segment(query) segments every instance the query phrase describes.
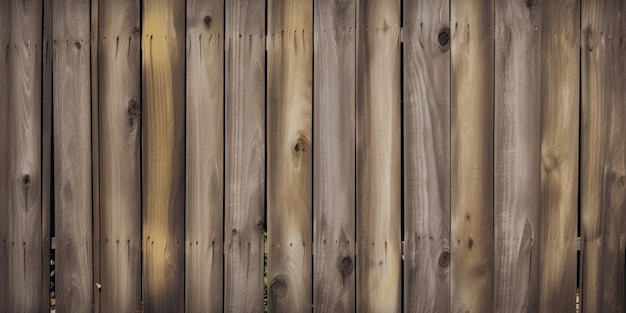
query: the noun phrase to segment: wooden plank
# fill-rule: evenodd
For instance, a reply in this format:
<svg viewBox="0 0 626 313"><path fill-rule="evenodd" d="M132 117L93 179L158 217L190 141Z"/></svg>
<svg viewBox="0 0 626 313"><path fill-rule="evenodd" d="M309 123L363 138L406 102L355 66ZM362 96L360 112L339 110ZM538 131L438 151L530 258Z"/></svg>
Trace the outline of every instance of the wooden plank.
<svg viewBox="0 0 626 313"><path fill-rule="evenodd" d="M541 208L539 217L541 230L540 247L540 312L571 312L575 310L576 285L576 255L578 185L579 118L580 16L580 2L576 0L542 1L541 44L542 75L541 150Z"/></svg>
<svg viewBox="0 0 626 313"><path fill-rule="evenodd" d="M98 53L99 39L99 0L91 0L90 9L90 38L91 42L90 46L91 98L91 141L92 161L91 165L92 171L92 202L93 264L93 278L97 285L92 289L94 302L94 313L101 313L101 289L96 287L102 283L101 270L101 242L100 195L101 191L100 186L100 137L99 133L100 129L99 91L99 57Z"/></svg>
<svg viewBox="0 0 626 313"><path fill-rule="evenodd" d="M41 236L42 245L41 272L42 277L40 286L42 290L41 297L38 299L43 312L49 312L51 303L50 292L51 282L51 238L54 223L51 218L53 211L54 202L53 193L53 170L52 165L53 161L52 140L53 135L52 126L52 108L53 98L52 91L53 45L52 24L53 16L51 8L52 6L52 0L42 0L43 9L42 50L42 108L41 151L42 155L41 166L41 200L42 204L41 208L42 212L41 227L42 231Z"/></svg>
<svg viewBox="0 0 626 313"><path fill-rule="evenodd" d="M263 268L265 216L265 35L265 0L239 0L226 2L226 88L225 187L225 257L224 312L263 312L264 291Z"/></svg>
<svg viewBox="0 0 626 313"><path fill-rule="evenodd" d="M223 109L224 79L223 74L224 2L215 0L209 1L192 0L187 2L186 36L186 84L187 91L186 130L186 218L185 299L185 309L190 312L221 312L223 304L222 282L223 276L223 196L224 120Z"/></svg>
<svg viewBox="0 0 626 313"><path fill-rule="evenodd" d="M314 170L313 202L314 206L314 277L313 304L315 312L354 312L356 307L355 298L355 161L355 99L356 79L355 75L356 63L356 1L341 2L330 0L317 0L314 4L314 49L315 53L314 66L314 146L313 150Z"/></svg>
<svg viewBox="0 0 626 313"><path fill-rule="evenodd" d="M53 120L55 225L56 233L56 310L64 312L87 312L93 310L93 290L94 286L92 267L93 262L92 245L92 199L91 138L90 65L90 3L85 0L54 1L53 8L53 31L54 49L53 72Z"/></svg>
<svg viewBox="0 0 626 313"><path fill-rule="evenodd" d="M585 312L626 312L625 272L626 260L626 213L624 209L626 205L626 131L623 126L626 119L626 109L623 102L626 97L626 68L624 34L626 27L626 6L623 1L593 1L583 1L582 12L583 45L582 50L582 93L581 192L582 236L584 240L584 250L582 298L582 307Z"/></svg>
<svg viewBox="0 0 626 313"><path fill-rule="evenodd" d="M540 137L541 89L541 19L540 2L495 1L495 86L494 149L494 252L495 258L494 285L495 295L494 299L496 312L537 312L539 297L539 251L537 245L539 234L540 185L541 145Z"/></svg>
<svg viewBox="0 0 626 313"><path fill-rule="evenodd" d="M98 15L97 51L98 71L99 140L98 144L99 156L99 245L96 251L99 262L99 288L96 305L97 309L103 312L135 312L141 310L141 166L140 152L141 118L140 39L139 22L140 16L139 1L116 0L99 2Z"/></svg>
<svg viewBox="0 0 626 313"><path fill-rule="evenodd" d="M359 2L357 8L357 36L356 139L356 171L357 239L358 245L356 270L357 312L397 312L401 311L401 196L401 109L400 32L400 0L387 0L372 2Z"/></svg>
<svg viewBox="0 0 626 313"><path fill-rule="evenodd" d="M404 1L404 107L403 111L404 143L404 219L404 311L409 312L450 312L450 106L450 59L449 0L429 1Z"/></svg>
<svg viewBox="0 0 626 313"><path fill-rule="evenodd" d="M145 312L182 312L185 303L184 288L185 191L185 33L185 1L166 0L144 1L142 8L142 104L142 165L143 247L143 304Z"/></svg>
<svg viewBox="0 0 626 313"><path fill-rule="evenodd" d="M9 91L10 71L9 55L11 43L11 3L7 1L0 2L0 173L9 173L11 168L9 148L10 140L10 95ZM9 216L11 208L10 201L11 180L8 175L4 174L0 176L0 277L4 278L9 276L10 239L9 236ZM7 309L12 301L12 296L10 290L10 285L3 283L0 287L0 307Z"/></svg>
<svg viewBox="0 0 626 313"><path fill-rule="evenodd" d="M274 312L311 312L312 264L312 89L312 0L269 0L268 7L267 81L267 179L268 255L268 293L269 311Z"/></svg>
<svg viewBox="0 0 626 313"><path fill-rule="evenodd" d="M451 3L452 58L451 81L452 131L451 156L452 160L451 181L451 308L453 312L493 312L493 281L494 277L493 230L493 121L494 70L493 1L466 1L458 0Z"/></svg>

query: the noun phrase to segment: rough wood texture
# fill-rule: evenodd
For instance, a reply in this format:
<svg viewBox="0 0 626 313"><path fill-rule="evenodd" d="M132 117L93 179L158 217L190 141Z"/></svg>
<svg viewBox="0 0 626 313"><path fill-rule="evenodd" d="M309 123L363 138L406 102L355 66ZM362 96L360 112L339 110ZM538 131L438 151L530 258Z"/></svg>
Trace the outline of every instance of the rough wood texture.
<svg viewBox="0 0 626 313"><path fill-rule="evenodd" d="M274 312L311 312L312 264L312 100L312 0L270 0L268 4L267 89L267 139L268 263L268 289L269 311Z"/></svg>
<svg viewBox="0 0 626 313"><path fill-rule="evenodd" d="M223 207L224 129L223 74L224 2L214 0L208 1L192 0L187 2L186 73L187 102L186 137L186 210L185 309L190 312L221 312L223 304L222 282L223 278Z"/></svg>
<svg viewBox="0 0 626 313"><path fill-rule="evenodd" d="M314 2L314 48L315 52L314 69L314 171L314 183L313 196L315 228L314 233L314 312L354 312L356 307L355 298L355 149L355 77L356 55L355 45L356 39L356 1L318 0Z"/></svg>
<svg viewBox="0 0 626 313"><path fill-rule="evenodd" d="M576 284L576 256L578 181L579 113L579 80L580 4L578 0L542 1L542 19L541 23L542 41L542 80L541 101L542 105L541 120L541 208L539 217L541 230L540 247L540 312L573 312L575 308Z"/></svg>
<svg viewBox="0 0 626 313"><path fill-rule="evenodd" d="M356 169L357 183L357 240L358 244L356 274L358 312L401 312L401 218L400 214L401 198L401 165L400 62L400 1L394 0L385 1L358 2L357 66L356 109L357 133L357 165Z"/></svg>
<svg viewBox="0 0 626 313"><path fill-rule="evenodd" d="M539 235L540 184L541 180L540 167L541 143L540 139L541 87L541 62L540 58L541 46L541 19L540 2L504 1L495 1L495 100L494 141L494 230L495 244L494 248L495 262L494 285L495 295L494 300L496 312L537 312L539 297L539 250L537 246Z"/></svg>
<svg viewBox="0 0 626 313"><path fill-rule="evenodd" d="M90 47L90 64L91 102L91 146L92 156L91 160L92 176L92 220L93 236L92 240L93 248L93 278L96 283L101 284L101 271L100 267L101 255L100 251L101 247L100 242L101 229L100 210L100 166L99 113L99 74L98 67L99 59L98 50L99 42L98 38L99 34L99 18L98 14L99 10L99 0L91 0L90 21L90 38L91 42ZM100 313L100 307L101 293L99 288L92 288L94 303L94 313Z"/></svg>
<svg viewBox="0 0 626 313"><path fill-rule="evenodd" d="M451 256L451 308L453 312L493 312L494 245L493 238L493 149L494 77L493 1L474 1L454 0L451 5L452 69L451 85L452 127L451 222Z"/></svg>
<svg viewBox="0 0 626 313"><path fill-rule="evenodd" d="M0 2L0 173L9 173L11 169L9 148L10 138L10 129L11 125L9 113L10 112L9 91L10 68L9 57L11 35L10 32L11 18L10 1ZM9 254L10 250L9 231L9 218L10 206L9 202L10 180L8 175L2 174L0 177L0 277L8 277L9 273ZM8 289L11 287L7 284L3 284L0 288L0 305L5 308L8 308L12 297Z"/></svg>
<svg viewBox="0 0 626 313"><path fill-rule="evenodd" d="M99 271L101 287L96 296L96 308L103 312L135 312L141 310L141 194L140 139L141 131L140 60L139 1L114 0L116 1L100 1L98 12L98 65L99 146L99 180L94 178L99 184L99 244L96 251L99 262Z"/></svg>
<svg viewBox="0 0 626 313"><path fill-rule="evenodd" d="M53 31L54 49L53 72L53 119L54 165L54 184L56 244L56 309L61 312L87 312L93 310L93 291L94 285L92 267L92 187L91 146L90 33L90 3L86 0L68 0L53 2Z"/></svg>
<svg viewBox="0 0 626 313"><path fill-rule="evenodd" d="M185 302L184 287L185 191L185 8L183 1L169 0L157 0L143 2L142 53L143 84L142 129L143 239L143 304L145 312L182 312Z"/></svg>
<svg viewBox="0 0 626 313"><path fill-rule="evenodd" d="M224 311L229 312L263 312L263 279L265 211L265 20L265 0L238 0L226 2L226 27L227 31L226 52L226 120L225 207L226 223L228 227L225 231L225 283L224 288L225 298Z"/></svg>
<svg viewBox="0 0 626 313"><path fill-rule="evenodd" d="M626 118L626 44L624 40L626 29L626 3L618 0L608 1L592 0L583 2L582 89L581 195L582 235L585 244L583 248L584 254L582 285L582 307L585 312L626 312L625 274L626 232L626 132L624 125Z"/></svg>
<svg viewBox="0 0 626 313"><path fill-rule="evenodd" d="M409 312L450 312L450 109L450 57L449 0L429 1L404 1L405 24L404 29L404 106L403 112L404 140L404 242L405 246L404 265L404 311Z"/></svg>

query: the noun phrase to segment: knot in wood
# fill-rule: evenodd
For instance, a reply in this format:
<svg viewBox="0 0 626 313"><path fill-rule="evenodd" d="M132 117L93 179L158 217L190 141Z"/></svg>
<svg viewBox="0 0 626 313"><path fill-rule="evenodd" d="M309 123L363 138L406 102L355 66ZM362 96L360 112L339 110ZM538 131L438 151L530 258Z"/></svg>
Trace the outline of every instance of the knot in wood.
<svg viewBox="0 0 626 313"><path fill-rule="evenodd" d="M210 27L211 17L208 15L204 17L204 24L208 27Z"/></svg>
<svg viewBox="0 0 626 313"><path fill-rule="evenodd" d="M76 49L80 49L82 48L82 44L78 41L77 40L74 44L74 45Z"/></svg>
<svg viewBox="0 0 626 313"><path fill-rule="evenodd" d="M141 109L137 101L133 99L131 99L128 104L128 114L130 118L130 123L131 125L135 124L140 117L141 115Z"/></svg>
<svg viewBox="0 0 626 313"><path fill-rule="evenodd" d="M447 27L443 27L439 32L437 36L437 40L439 45L441 49L445 49L448 47L449 43L449 36L450 38L449 32L449 28Z"/></svg>
<svg viewBox="0 0 626 313"><path fill-rule="evenodd" d="M286 296L287 294L287 284L283 276L277 276L272 282L270 286L270 289L272 297L277 298L282 298Z"/></svg>
<svg viewBox="0 0 626 313"><path fill-rule="evenodd" d="M438 260L438 263L440 267L445 268L449 266L450 262L450 253L447 251L445 251L441 253Z"/></svg>
<svg viewBox="0 0 626 313"><path fill-rule="evenodd" d="M28 174L24 174L22 178L22 187L24 190L28 190L30 186L31 182L31 179L29 175Z"/></svg>
<svg viewBox="0 0 626 313"><path fill-rule="evenodd" d="M347 256L341 259L341 271L343 276L346 276L350 274L353 270L353 263L351 258Z"/></svg>

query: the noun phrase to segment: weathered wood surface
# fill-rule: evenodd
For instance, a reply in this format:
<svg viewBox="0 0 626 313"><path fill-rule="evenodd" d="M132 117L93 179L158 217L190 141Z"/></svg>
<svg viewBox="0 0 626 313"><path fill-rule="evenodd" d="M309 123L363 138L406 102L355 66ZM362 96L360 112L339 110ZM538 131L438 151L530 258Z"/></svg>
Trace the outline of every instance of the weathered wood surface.
<svg viewBox="0 0 626 313"><path fill-rule="evenodd" d="M141 310L141 172L140 146L141 124L140 33L139 29L140 14L139 1L115 0L117 1L100 1L98 11L97 55L98 65L97 69L99 118L98 123L99 179L95 179L99 184L99 244L96 251L99 262L99 271L94 274L100 276L99 283L101 287L96 296L96 308L103 312L135 312Z"/></svg>
<svg viewBox="0 0 626 313"><path fill-rule="evenodd" d="M185 2L173 0L156 0L143 2L142 23L142 80L142 175L143 249L143 304L145 312L182 312L185 302L184 283L185 251L184 247L185 231L185 26Z"/></svg>
<svg viewBox="0 0 626 313"><path fill-rule="evenodd" d="M186 88L187 92L186 117L186 223L185 265L185 309L190 312L221 312L223 305L222 283L223 279L223 247L224 137L224 96L224 77L223 73L224 57L223 43L224 33L224 1L208 1L192 0L187 2L186 35Z"/></svg>
<svg viewBox="0 0 626 313"><path fill-rule="evenodd" d="M540 312L573 312L575 308L577 266L576 255L578 185L579 118L579 77L580 7L580 2L576 0L542 1L541 41L542 79L541 101L542 105L541 118L541 168L540 251Z"/></svg>
<svg viewBox="0 0 626 313"><path fill-rule="evenodd" d="M456 312L493 312L494 247L493 228L493 162L494 64L493 1L469 1L457 0L451 2L451 67L451 130L451 168L451 311Z"/></svg>
<svg viewBox="0 0 626 313"><path fill-rule="evenodd" d="M495 61L494 170L494 253L495 257L494 288L494 311L499 312L537 312L539 297L539 251L538 247L541 174L540 169L541 161L540 120L541 106L541 30L541 2L503 1L495 1Z"/></svg>
<svg viewBox="0 0 626 313"><path fill-rule="evenodd" d="M403 106L404 148L404 214L403 218L405 251L404 258L404 312L450 312L450 111L450 57L449 0L429 1L404 1L404 102Z"/></svg>
<svg viewBox="0 0 626 313"><path fill-rule="evenodd" d="M11 43L11 38L10 29L11 21L10 2L0 2L0 173L9 173L11 169L9 152L11 119L9 114L10 110L10 96L9 89L10 71L9 54ZM9 192L11 187L11 183L8 175L0 175L0 277L9 277L9 255L11 247L9 239L9 221L10 201ZM6 308L12 300L12 296L9 291L10 286L7 283L0 287L0 305Z"/></svg>
<svg viewBox="0 0 626 313"><path fill-rule="evenodd" d="M56 233L56 310L64 312L87 312L93 310L93 290L94 286L92 266L93 259L92 246L92 193L91 140L90 41L90 3L86 0L66 0L52 3L53 18L52 22L54 47L53 66L53 120L55 225Z"/></svg>
<svg viewBox="0 0 626 313"><path fill-rule="evenodd" d="M354 312L356 307L355 298L355 167L355 125L356 9L356 1L317 0L314 4L314 49L315 53L314 68L314 147L313 151L314 169L313 203L314 207L314 276L313 303L315 312Z"/></svg>
<svg viewBox="0 0 626 313"><path fill-rule="evenodd" d="M312 299L310 290L312 286L312 140L312 14L312 0L270 0L268 5L267 82L267 186L268 247L268 291L269 311L274 312L311 312Z"/></svg>
<svg viewBox="0 0 626 313"><path fill-rule="evenodd" d="M400 83L401 77L400 62L400 1L394 0L372 2L358 2L357 15L358 30L357 37L357 75L356 100L357 148L356 157L357 197L357 240L358 244L356 272L357 296L357 312L400 312L402 307L401 300L401 218L400 214L401 198L401 123Z"/></svg>
<svg viewBox="0 0 626 313"><path fill-rule="evenodd" d="M90 38L91 42L90 47L90 72L91 94L91 148L92 156L91 160L92 176L92 224L93 264L93 278L95 283L100 284L102 280L100 264L102 248L100 238L101 233L100 206L100 195L101 191L100 186L100 122L99 118L100 114L99 103L99 56L98 52L99 40L99 0L90 0ZM101 292L97 287L92 289L94 304L94 313L100 313Z"/></svg>
<svg viewBox="0 0 626 313"><path fill-rule="evenodd" d="M626 232L626 130L624 126L626 119L626 44L624 40L626 28L626 6L623 1L595 1L583 1L582 17L582 84L581 199L582 229L581 235L584 239L584 255L582 285L582 307L585 312L626 312L625 274Z"/></svg>
<svg viewBox="0 0 626 313"><path fill-rule="evenodd" d="M259 12L265 12L265 0L239 0L226 2L226 67L225 162L225 221L228 227L225 231L224 308L225 312L263 312L263 292L265 207L265 15Z"/></svg>

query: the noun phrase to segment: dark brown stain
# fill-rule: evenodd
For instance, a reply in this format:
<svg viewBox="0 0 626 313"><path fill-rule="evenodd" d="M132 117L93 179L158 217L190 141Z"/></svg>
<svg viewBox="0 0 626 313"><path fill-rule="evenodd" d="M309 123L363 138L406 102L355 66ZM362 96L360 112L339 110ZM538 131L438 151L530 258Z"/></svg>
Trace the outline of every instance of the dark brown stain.
<svg viewBox="0 0 626 313"><path fill-rule="evenodd" d="M210 27L211 19L212 18L208 15L204 17L204 21L203 19L205 25L207 26L205 27Z"/></svg>
<svg viewBox="0 0 626 313"><path fill-rule="evenodd" d="M76 49L80 49L82 48L82 44L78 41L77 40L74 44L74 45Z"/></svg>
<svg viewBox="0 0 626 313"><path fill-rule="evenodd" d="M28 174L24 174L22 178L22 187L24 190L28 190L30 187L31 183L31 179L29 175Z"/></svg>
<svg viewBox="0 0 626 313"><path fill-rule="evenodd" d="M472 249L474 243L472 238L470 237L468 241L468 249Z"/></svg>

